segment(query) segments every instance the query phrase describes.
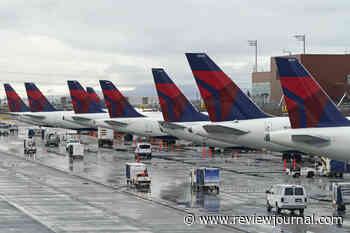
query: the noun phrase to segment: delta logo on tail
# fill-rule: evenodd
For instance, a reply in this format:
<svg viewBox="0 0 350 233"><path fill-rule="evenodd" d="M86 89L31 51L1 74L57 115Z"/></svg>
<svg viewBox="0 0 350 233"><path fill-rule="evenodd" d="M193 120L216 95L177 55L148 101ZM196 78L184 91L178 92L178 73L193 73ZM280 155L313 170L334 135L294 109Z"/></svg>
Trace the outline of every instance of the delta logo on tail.
<svg viewBox="0 0 350 233"><path fill-rule="evenodd" d="M105 108L105 106L103 102L102 102L100 98L96 93L92 87L86 87L87 94L89 95L90 99L96 103L101 109Z"/></svg>
<svg viewBox="0 0 350 233"><path fill-rule="evenodd" d="M276 57L275 59L279 74L281 84L292 128L326 127L337 126L349 126L350 123L338 109L329 97L300 62L294 57Z"/></svg>
<svg viewBox="0 0 350 233"><path fill-rule="evenodd" d="M10 112L28 112L31 110L25 104L15 91L10 84L4 84L4 86L8 102L8 104Z"/></svg>
<svg viewBox="0 0 350 233"><path fill-rule="evenodd" d="M107 80L99 80L104 97L105 101L110 117L111 118L125 118L144 117L144 116L136 111L114 85L113 83Z"/></svg>
<svg viewBox="0 0 350 233"><path fill-rule="evenodd" d="M186 53L186 56L199 89L209 114L210 120L214 122L238 120L264 118L269 117L258 108L241 90L205 53Z"/></svg>
<svg viewBox="0 0 350 233"><path fill-rule="evenodd" d="M31 112L46 112L57 111L53 106L41 92L36 86L34 83L25 83L25 86L29 102Z"/></svg>
<svg viewBox="0 0 350 233"><path fill-rule="evenodd" d="M153 68L152 71L162 111L163 116L165 121L170 122L184 122L203 121L207 121L210 119L205 115L196 111L192 105L178 88L173 82L164 70L160 68Z"/></svg>
<svg viewBox="0 0 350 233"><path fill-rule="evenodd" d="M71 97L74 110L74 112L78 114L85 113L102 113L104 112L98 105L95 100L90 97L78 81L72 80L68 80L70 81L67 81Z"/></svg>

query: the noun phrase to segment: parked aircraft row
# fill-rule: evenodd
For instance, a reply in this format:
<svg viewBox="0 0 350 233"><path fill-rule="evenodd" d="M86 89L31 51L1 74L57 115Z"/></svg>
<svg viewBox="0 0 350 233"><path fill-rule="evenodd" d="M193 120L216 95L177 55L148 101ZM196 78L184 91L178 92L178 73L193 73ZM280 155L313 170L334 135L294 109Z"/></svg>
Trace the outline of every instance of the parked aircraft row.
<svg viewBox="0 0 350 233"><path fill-rule="evenodd" d="M208 111L208 115L198 112L191 104L162 68L152 69L155 84L163 116L157 112L139 112L134 109L112 82L105 80L99 80L108 112L104 110L96 93L90 87L86 90L76 81L67 81L73 105L74 111L60 111L54 108L36 86L32 83L25 83L30 109L25 105L9 84L4 84L11 113L19 120L34 124L82 130L93 129L100 127L108 128L129 134L148 136L173 140L179 138L214 147L246 147L281 152L289 154L311 153L341 160L347 160L344 132L348 131L348 120L337 109L335 105L303 66L294 58L287 57L275 58L288 110L289 117L274 117L263 112L205 53L185 53L200 93Z"/></svg>

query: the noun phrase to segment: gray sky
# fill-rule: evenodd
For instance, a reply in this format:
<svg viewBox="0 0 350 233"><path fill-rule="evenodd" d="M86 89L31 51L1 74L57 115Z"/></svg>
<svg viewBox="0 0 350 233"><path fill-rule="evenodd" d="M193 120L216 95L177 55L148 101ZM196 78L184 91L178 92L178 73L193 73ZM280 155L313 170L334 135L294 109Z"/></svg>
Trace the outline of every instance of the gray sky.
<svg viewBox="0 0 350 233"><path fill-rule="evenodd" d="M306 45L308 53L343 53L350 49L348 28L350 17L348 13L350 1L346 0L330 1L326 0L290 1L233 0L227 1L191 0L178 0L174 1L160 0L137 1L101 0L76 0L72 1L44 0L0 0L0 73L2 82L10 82L20 94L25 96L23 81L34 81L45 94L68 94L66 79L77 79L84 85L90 85L99 90L98 79L110 79L122 90L133 90L137 93L155 93L152 87L153 79L151 72L151 67L163 67L180 87L184 87L189 95L194 94L195 83L184 54L186 52L207 52L228 75L242 88L248 88L252 85L250 75L253 68L254 56L254 48L247 45L247 40L257 39L259 47L258 70L269 70L269 57L282 54L283 49L299 54L302 49L301 43L293 38L294 34L305 33L307 40Z"/></svg>

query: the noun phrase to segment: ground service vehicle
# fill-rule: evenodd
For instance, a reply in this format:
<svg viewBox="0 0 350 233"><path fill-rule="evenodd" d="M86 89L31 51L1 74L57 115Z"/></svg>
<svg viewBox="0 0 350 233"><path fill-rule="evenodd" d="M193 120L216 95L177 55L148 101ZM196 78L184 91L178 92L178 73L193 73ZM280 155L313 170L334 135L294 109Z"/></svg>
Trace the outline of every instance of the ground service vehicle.
<svg viewBox="0 0 350 233"><path fill-rule="evenodd" d="M58 134L54 133L48 133L47 135L46 133L45 140L45 146L49 147L50 146L58 147L59 146L60 138Z"/></svg>
<svg viewBox="0 0 350 233"><path fill-rule="evenodd" d="M114 130L110 129L102 128L103 127L98 127L98 147L104 147L106 144L108 148L113 148Z"/></svg>
<svg viewBox="0 0 350 233"><path fill-rule="evenodd" d="M148 173L148 171L146 165L142 163L126 163L126 181L127 185L132 185L136 187L137 188L150 188L151 183L151 179Z"/></svg>
<svg viewBox="0 0 350 233"><path fill-rule="evenodd" d="M5 123L1 123L0 126L0 135L7 136L10 134L10 125L9 125Z"/></svg>
<svg viewBox="0 0 350 233"><path fill-rule="evenodd" d="M203 167L201 168L196 168L192 169L190 176L191 182L191 186L193 191L201 191L199 190L208 191L215 191L219 193L220 178L220 174L219 169L215 168L207 168Z"/></svg>
<svg viewBox="0 0 350 233"><path fill-rule="evenodd" d="M79 159L83 159L84 157L84 145L79 143L74 143L69 145L67 150L70 158L77 159L75 158Z"/></svg>
<svg viewBox="0 0 350 233"><path fill-rule="evenodd" d="M24 154L27 155L32 155L36 154L37 150L36 147L36 143L33 138L26 138L28 139L24 139Z"/></svg>
<svg viewBox="0 0 350 233"><path fill-rule="evenodd" d="M304 210L307 206L307 196L304 187L300 185L284 184L276 184L278 185L273 185L270 189L266 191L267 196L267 200L266 209L270 212L272 208L275 208L277 213L279 213L284 209L294 212L294 210L298 210L300 215L304 214Z"/></svg>
<svg viewBox="0 0 350 233"><path fill-rule="evenodd" d="M316 166L318 173L320 176L335 177L343 177L343 173L349 173L350 171L350 164L349 164L346 162L334 160L328 158L322 157L320 161Z"/></svg>
<svg viewBox="0 0 350 233"><path fill-rule="evenodd" d="M140 158L145 157L147 159L152 159L152 145L149 143L137 143L134 153L135 153L135 157L136 159L139 155Z"/></svg>

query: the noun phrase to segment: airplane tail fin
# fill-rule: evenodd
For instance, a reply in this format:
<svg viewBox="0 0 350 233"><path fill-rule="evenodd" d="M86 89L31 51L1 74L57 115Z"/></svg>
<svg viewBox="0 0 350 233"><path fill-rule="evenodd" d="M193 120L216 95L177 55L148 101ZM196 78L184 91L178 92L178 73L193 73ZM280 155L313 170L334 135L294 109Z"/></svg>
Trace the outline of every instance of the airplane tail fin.
<svg viewBox="0 0 350 233"><path fill-rule="evenodd" d="M107 80L100 80L99 83L100 81L101 88L103 92L105 102L109 112L110 118L127 118L140 117L144 117L144 116L136 111L130 104L127 100L121 93L114 85L113 83Z"/></svg>
<svg viewBox="0 0 350 233"><path fill-rule="evenodd" d="M164 120L170 122L181 122L204 121L209 121L209 117L197 111L173 82L164 70L160 68L153 68L152 71L157 91L162 112Z"/></svg>
<svg viewBox="0 0 350 233"><path fill-rule="evenodd" d="M250 119L265 118L270 117L260 110L250 99L205 53L185 53L201 95L206 105L209 114L210 120L214 122Z"/></svg>
<svg viewBox="0 0 350 233"><path fill-rule="evenodd" d="M47 99L42 93L36 86L34 83L25 83L25 86L29 102L30 108L32 112L46 112L57 111L57 110Z"/></svg>
<svg viewBox="0 0 350 233"><path fill-rule="evenodd" d="M79 114L84 113L82 114L89 113L102 113L104 112L97 104L93 99L91 99L87 92L84 89L78 81L72 80L68 80L70 81L67 81L71 97L74 110L75 113Z"/></svg>
<svg viewBox="0 0 350 233"><path fill-rule="evenodd" d="M276 57L275 59L279 74L281 84L292 128L326 127L350 125L350 123L339 110L322 88L314 79L310 73L306 69L295 57Z"/></svg>
<svg viewBox="0 0 350 233"><path fill-rule="evenodd" d="M29 112L30 110L28 107L19 96L15 91L10 84L4 84L4 86L7 98L9 108L10 112Z"/></svg>
<svg viewBox="0 0 350 233"><path fill-rule="evenodd" d="M94 101L101 109L106 108L106 107L103 101L102 102L100 98L92 87L86 87L86 90L88 94L90 97L90 99Z"/></svg>

